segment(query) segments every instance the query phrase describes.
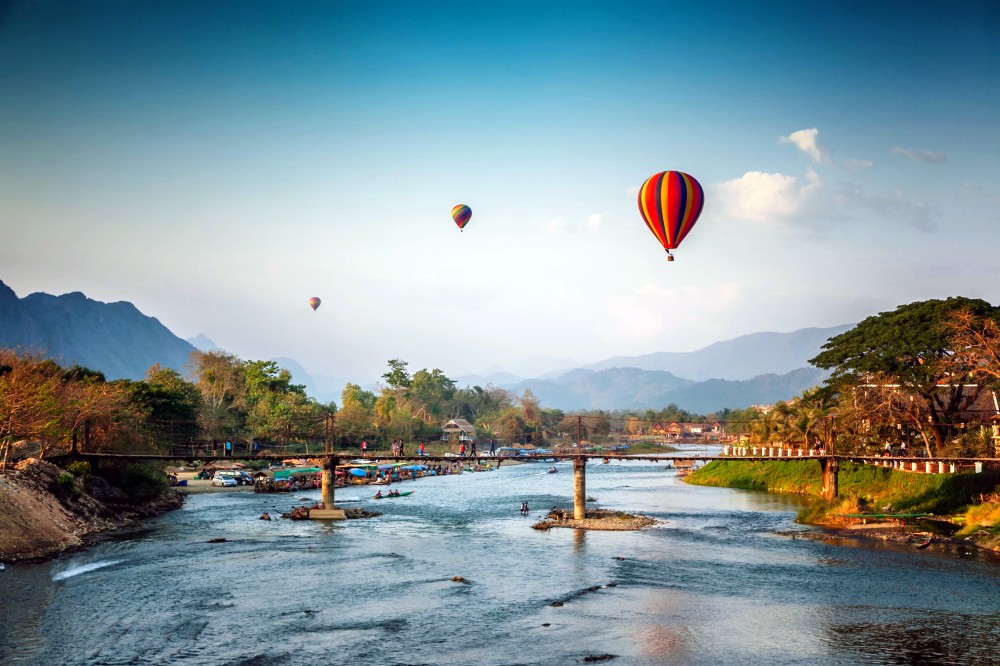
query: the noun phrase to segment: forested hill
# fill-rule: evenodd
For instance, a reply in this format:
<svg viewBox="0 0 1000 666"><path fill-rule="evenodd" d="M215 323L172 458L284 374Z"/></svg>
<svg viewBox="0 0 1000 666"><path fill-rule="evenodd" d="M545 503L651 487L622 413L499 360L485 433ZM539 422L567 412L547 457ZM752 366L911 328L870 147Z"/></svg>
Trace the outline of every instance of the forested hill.
<svg viewBox="0 0 1000 666"><path fill-rule="evenodd" d="M66 367L76 364L103 372L108 379L142 379L149 367L156 364L182 371L195 347L175 335L155 318L144 315L130 302L105 303L90 299L78 292L55 296L43 293L35 293L19 299L13 290L0 281L0 347L17 348L40 353Z"/></svg>

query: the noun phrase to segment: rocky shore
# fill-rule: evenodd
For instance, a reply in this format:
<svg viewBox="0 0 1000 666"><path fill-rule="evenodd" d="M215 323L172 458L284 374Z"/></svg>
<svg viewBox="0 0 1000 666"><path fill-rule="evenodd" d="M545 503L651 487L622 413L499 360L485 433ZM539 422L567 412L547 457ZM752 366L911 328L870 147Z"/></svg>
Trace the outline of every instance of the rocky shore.
<svg viewBox="0 0 1000 666"><path fill-rule="evenodd" d="M48 558L80 548L97 535L131 525L141 520L179 507L182 502L181 496L171 489L159 498L138 504L131 502L123 490L109 485L100 477L77 478L48 462L35 459L27 459L9 468L6 474L0 475L0 563Z"/></svg>
<svg viewBox="0 0 1000 666"><path fill-rule="evenodd" d="M640 514L629 514L617 511L598 509L587 509L585 519L576 520L571 511L560 509L552 509L543 521L533 524L532 528L542 530L559 527L592 530L615 531L633 531L655 524L656 520Z"/></svg>

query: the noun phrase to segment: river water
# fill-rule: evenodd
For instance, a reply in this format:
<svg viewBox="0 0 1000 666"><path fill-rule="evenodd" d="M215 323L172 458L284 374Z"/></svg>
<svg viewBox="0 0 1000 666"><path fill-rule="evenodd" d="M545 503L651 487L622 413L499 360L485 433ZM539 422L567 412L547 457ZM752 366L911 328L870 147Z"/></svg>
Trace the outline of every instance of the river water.
<svg viewBox="0 0 1000 666"><path fill-rule="evenodd" d="M529 528L548 508L572 506L572 465L559 462L557 474L546 474L547 464L510 465L495 472L423 479L396 487L417 492L406 498L372 501L370 488L338 489L338 502L384 511L380 518L332 523L257 520L260 513L287 511L298 498L318 499L318 491L273 495L238 492L191 495L182 509L85 551L47 563L10 566L0 574L0 663L67 664L573 664L590 655L612 654L616 664L1000 664L1000 564L984 555L871 543L844 544L803 537L814 530L794 523L797 499L684 484L660 463L589 464L586 490L603 507L642 512L662 522L641 532L536 531ZM531 516L519 515L520 501L529 501Z"/></svg>

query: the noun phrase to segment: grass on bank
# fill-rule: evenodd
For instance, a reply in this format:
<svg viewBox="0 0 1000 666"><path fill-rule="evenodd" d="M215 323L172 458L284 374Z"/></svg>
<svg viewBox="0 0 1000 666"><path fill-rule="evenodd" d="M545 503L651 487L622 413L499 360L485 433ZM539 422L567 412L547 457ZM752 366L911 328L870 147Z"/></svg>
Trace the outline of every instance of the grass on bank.
<svg viewBox="0 0 1000 666"><path fill-rule="evenodd" d="M1000 473L923 474L899 471L887 468L849 463L841 463L838 480L839 496L833 503L821 499L822 483L821 469L819 461L714 461L685 478L694 484L807 495L813 500L799 513L798 520L811 523L834 524L846 522L839 514L870 513L886 513L899 514L930 513L939 516L952 515L957 522L965 522L967 530L985 528L995 530L1000 518L1000 501L980 502L983 497L994 499L1000 486Z"/></svg>

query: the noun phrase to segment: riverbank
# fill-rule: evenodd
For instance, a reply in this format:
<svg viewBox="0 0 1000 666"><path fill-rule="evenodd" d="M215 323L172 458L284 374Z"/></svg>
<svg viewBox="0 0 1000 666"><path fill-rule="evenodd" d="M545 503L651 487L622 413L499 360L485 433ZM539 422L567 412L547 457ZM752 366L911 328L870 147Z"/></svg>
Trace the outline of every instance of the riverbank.
<svg viewBox="0 0 1000 666"><path fill-rule="evenodd" d="M938 539L958 541L1000 553L1000 475L993 473L923 474L843 462L839 474L839 498L832 503L821 498L822 482L820 464L814 461L713 461L686 477L685 481L692 484L805 495L811 499L797 517L800 522L838 529L856 536L869 536L893 540L905 539L917 530L936 534ZM893 529L903 525L915 525L921 525L901 530ZM885 529L872 529L873 524Z"/></svg>
<svg viewBox="0 0 1000 666"><path fill-rule="evenodd" d="M81 548L97 535L132 525L138 521L181 506L182 498L171 489L161 493L140 494L133 498L119 488L110 485L104 478L85 474L76 476L47 462L28 458L11 467L5 475L0 475L0 563L43 559Z"/></svg>

